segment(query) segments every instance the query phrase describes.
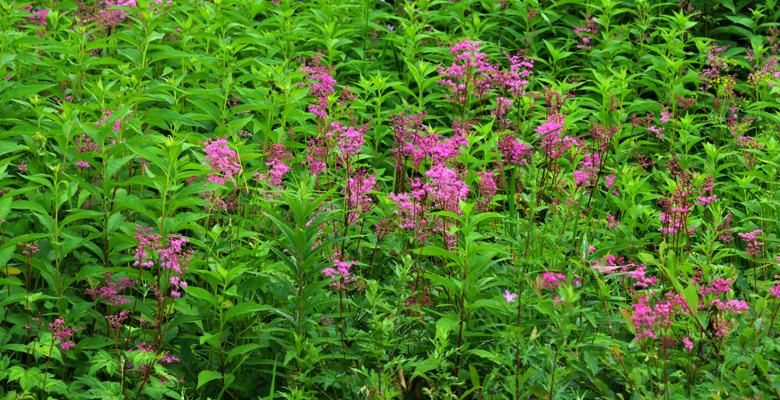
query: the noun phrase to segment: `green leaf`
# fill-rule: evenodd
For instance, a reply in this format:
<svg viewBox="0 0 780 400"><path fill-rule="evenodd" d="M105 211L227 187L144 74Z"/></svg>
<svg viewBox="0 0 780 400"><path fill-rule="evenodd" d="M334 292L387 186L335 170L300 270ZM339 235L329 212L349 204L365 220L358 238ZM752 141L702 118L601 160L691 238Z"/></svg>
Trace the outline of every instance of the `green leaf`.
<svg viewBox="0 0 780 400"><path fill-rule="evenodd" d="M465 353L475 355L479 357L487 359L496 363L500 365L503 364L503 360L495 353L480 349L473 349L468 351Z"/></svg>
<svg viewBox="0 0 780 400"><path fill-rule="evenodd" d="M198 383L196 389L199 389L204 385L213 380L218 379L222 379L222 374L218 372L208 370L204 370L199 373L198 378Z"/></svg>
<svg viewBox="0 0 780 400"><path fill-rule="evenodd" d="M245 354L250 352L261 347L259 344L253 343L242 345L234 348L229 352L226 358L226 363L235 357L239 355Z"/></svg>
<svg viewBox="0 0 780 400"><path fill-rule="evenodd" d="M212 294L204 289L199 287L190 286L186 289L186 293L191 296L197 298L205 300L212 304L213 306L217 306L218 303L216 297Z"/></svg>
<svg viewBox="0 0 780 400"><path fill-rule="evenodd" d="M684 289L683 293L688 305L693 312L697 312L695 311L698 310L698 306L699 302L697 290L694 286L689 286Z"/></svg>
<svg viewBox="0 0 780 400"><path fill-rule="evenodd" d="M268 307L259 304L251 303L245 302L232 307L225 313L223 317L225 322L227 322L239 315L259 311L267 308Z"/></svg>
<svg viewBox="0 0 780 400"><path fill-rule="evenodd" d="M10 100L13 99L25 97L51 88L55 86L55 84L42 84L32 85L26 84L17 88L5 91L3 93L2 97L0 97L0 106L1 106Z"/></svg>

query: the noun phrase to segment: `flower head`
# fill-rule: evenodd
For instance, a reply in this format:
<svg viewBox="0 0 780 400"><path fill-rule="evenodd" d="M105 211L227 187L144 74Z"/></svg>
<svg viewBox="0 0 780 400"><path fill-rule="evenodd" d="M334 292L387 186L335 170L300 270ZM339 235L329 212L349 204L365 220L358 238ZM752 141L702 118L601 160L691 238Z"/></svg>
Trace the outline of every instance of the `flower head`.
<svg viewBox="0 0 780 400"><path fill-rule="evenodd" d="M503 295L504 298L506 299L507 303L512 303L516 301L516 298L517 294L512 293L508 290L506 290Z"/></svg>

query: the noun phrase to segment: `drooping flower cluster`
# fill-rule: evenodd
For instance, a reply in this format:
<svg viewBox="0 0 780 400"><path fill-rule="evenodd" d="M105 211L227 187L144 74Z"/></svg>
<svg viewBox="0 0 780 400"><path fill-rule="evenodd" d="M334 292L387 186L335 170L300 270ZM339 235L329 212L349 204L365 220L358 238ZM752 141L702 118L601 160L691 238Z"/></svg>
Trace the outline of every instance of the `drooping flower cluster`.
<svg viewBox="0 0 780 400"><path fill-rule="evenodd" d="M142 268L150 268L154 266L154 261L152 258L152 251L156 252L160 248L161 244L160 244L162 237L158 234L151 234L154 228L150 227L143 228L139 225L136 225L136 231L134 235L138 245L136 248L134 257L135 259L133 265Z"/></svg>
<svg viewBox="0 0 780 400"><path fill-rule="evenodd" d="M657 284L658 280L656 277L646 275L646 266L643 265L628 273L628 277L636 280L634 286L647 289L648 288L653 287Z"/></svg>
<svg viewBox="0 0 780 400"><path fill-rule="evenodd" d="M49 12L46 8L38 11L32 11L32 5L19 6L19 10L23 10L28 12L33 15L27 17L30 22L31 23L37 26L47 26L46 18Z"/></svg>
<svg viewBox="0 0 780 400"><path fill-rule="evenodd" d="M575 182L577 188L583 188L587 190L595 184L598 177L599 169L603 163L598 153L589 153L580 161L578 169L573 172L573 175Z"/></svg>
<svg viewBox="0 0 780 400"><path fill-rule="evenodd" d="M549 161L558 159L563 156L575 145L577 141L569 136L564 135L564 124L565 118L563 114L555 113L549 116L546 122L539 126L535 129L536 137L541 139L541 145L545 155Z"/></svg>
<svg viewBox="0 0 780 400"><path fill-rule="evenodd" d="M548 271L544 271L539 277L542 288L548 288L552 290L556 289L560 286L567 284L567 276L561 273L557 273ZM575 276L569 283L573 285L578 286L582 284L581 279Z"/></svg>
<svg viewBox="0 0 780 400"><path fill-rule="evenodd" d="M699 89L704 92L708 91L714 81L721 77L728 67L727 61L725 57L725 52L729 46L720 47L714 46L706 50L706 66L699 75L699 79L702 83L702 85Z"/></svg>
<svg viewBox="0 0 780 400"><path fill-rule="evenodd" d="M502 155L499 165L499 169L503 172L507 167L516 165L519 166L528 162L531 157L531 147L517 139L514 133L505 133L497 142L498 153Z"/></svg>
<svg viewBox="0 0 780 400"><path fill-rule="evenodd" d="M780 283L775 283L768 291L773 297L777 299L780 298Z"/></svg>
<svg viewBox="0 0 780 400"><path fill-rule="evenodd" d="M95 125L100 126L104 126L107 124L110 117L115 111L113 110L109 110L103 109L103 114L102 118L97 121L95 121ZM122 127L122 120L123 119L119 118L114 121L112 128L113 132L119 132Z"/></svg>
<svg viewBox="0 0 780 400"><path fill-rule="evenodd" d="M517 98L524 97L527 93L525 89L533 72L534 60L527 55L527 50L522 51L518 51L516 55L512 56L504 54L510 60L510 67L508 71L504 70L495 75L496 84L505 86L511 94Z"/></svg>
<svg viewBox="0 0 780 400"><path fill-rule="evenodd" d="M107 323L115 329L120 329L123 323L130 315L130 311L124 310L115 315L106 315L105 318Z"/></svg>
<svg viewBox="0 0 780 400"><path fill-rule="evenodd" d="M410 161L414 169L419 172L420 167L425 161L429 161L433 164L444 164L454 161L462 152L460 148L468 146L468 141L466 137L468 125L456 120L453 127L455 132L452 138L445 138L422 125L425 113L408 116L403 113L391 117L394 133L395 148L391 150L395 157L395 166L398 171L403 171L406 161Z"/></svg>
<svg viewBox="0 0 780 400"><path fill-rule="evenodd" d="M429 222L427 214L428 207L424 204L425 198L425 193L422 189L408 193L390 193L387 198L395 203L397 208L394 214L398 216L399 220L398 224L399 228L409 230L415 240L419 243L423 243L430 234L430 230L428 227Z"/></svg>
<svg viewBox="0 0 780 400"><path fill-rule="evenodd" d="M114 27L125 20L129 14L126 10L119 9L113 7L123 7L132 8L137 6L137 0L103 0L101 3L103 7L98 11L99 19L102 25L109 27Z"/></svg>
<svg viewBox="0 0 780 400"><path fill-rule="evenodd" d="M128 361L127 370L142 373L147 373L147 371L154 371L154 364L161 365L176 363L181 361L178 357L172 356L169 351L164 351L160 357L152 364L144 364L136 365L134 361ZM136 341L135 345L135 349L128 349L127 352L132 360L138 360L138 358L133 357L133 353L156 353L153 345L143 342L139 344ZM156 374L155 376L160 382L164 384L168 382L168 378L161 374ZM183 379L178 379L179 384L183 382ZM169 374L174 375L176 373L168 372Z"/></svg>

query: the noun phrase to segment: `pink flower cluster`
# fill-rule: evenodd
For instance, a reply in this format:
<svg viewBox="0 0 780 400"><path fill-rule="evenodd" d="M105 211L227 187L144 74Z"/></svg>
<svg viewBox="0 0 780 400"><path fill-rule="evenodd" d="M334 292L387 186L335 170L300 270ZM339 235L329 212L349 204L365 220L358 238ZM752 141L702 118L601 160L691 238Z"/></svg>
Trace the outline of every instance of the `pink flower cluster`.
<svg viewBox="0 0 780 400"><path fill-rule="evenodd" d="M347 180L346 188L340 192L347 195L346 202L346 207L351 210L349 218L349 224L357 223L359 214L363 214L369 211L373 202L368 195L371 191L376 190L376 175L367 175L363 169L359 170Z"/></svg>
<svg viewBox="0 0 780 400"><path fill-rule="evenodd" d="M285 150L284 144L271 144L269 147L269 154L266 160L266 165L270 167L268 171L265 173L256 172L253 176L257 181L265 181L271 186L277 188L281 188L283 176L290 170L289 166L285 164L285 160L291 158L292 154ZM274 195L269 196L274 198Z"/></svg>
<svg viewBox="0 0 780 400"><path fill-rule="evenodd" d="M184 250L184 246L188 243L188 239L178 235L171 235L168 239L168 247L159 249L158 251L160 263L162 267L171 271L170 283L172 284L171 296L177 298L181 296L180 290L187 289L187 284L182 277L187 270L187 266L191 260L194 250Z"/></svg>
<svg viewBox="0 0 780 400"><path fill-rule="evenodd" d="M109 110L103 109L103 117L99 120L94 123L98 126L103 126L107 123L109 118L114 112L114 110ZM113 132L120 132L122 125L122 120L123 119L119 118L114 121L112 128Z"/></svg>
<svg viewBox="0 0 780 400"><path fill-rule="evenodd" d="M780 283L775 283L768 291L775 299L780 298Z"/></svg>
<svg viewBox="0 0 780 400"><path fill-rule="evenodd" d="M330 125L331 130L326 134L330 137L338 138L338 148L340 152L342 161L345 163L354 156L360 153L360 150L365 141L364 136L370 127L368 125L364 125L357 129L352 126L342 124L334 120Z"/></svg>
<svg viewBox="0 0 780 400"><path fill-rule="evenodd" d="M708 196L697 197L697 201L698 201L700 205L705 206L709 204L713 203L717 201L717 196L713 194L714 195Z"/></svg>
<svg viewBox="0 0 780 400"><path fill-rule="evenodd" d="M419 243L423 243L430 234L430 230L428 227L429 222L427 215L427 208L424 204L425 195L424 191L417 190L409 193L402 193L396 194L391 192L386 198L395 203L397 208L394 214L400 217L398 225L401 229L406 229L412 231L413 236Z"/></svg>
<svg viewBox="0 0 780 400"><path fill-rule="evenodd" d="M332 67L320 65L323 56L319 54L312 57L308 64L305 58L300 60L302 65L299 71L306 73L306 78L311 81L307 84L310 88L310 92L315 98L315 104L308 107L310 111L320 120L324 120L328 117L327 112L329 105L328 96L336 92L334 88L336 82L332 75Z"/></svg>
<svg viewBox="0 0 780 400"><path fill-rule="evenodd" d="M490 76L499 69L488 61L488 55L479 51L478 47L483 43L479 41L473 42L469 40L463 40L450 48L450 53L454 55L452 64L446 68L439 66L439 74L444 76L438 81L441 86L450 89L445 97L453 103L464 104L470 94L478 98L484 98L495 83Z"/></svg>
<svg viewBox="0 0 780 400"><path fill-rule="evenodd" d="M497 191L497 186L495 180L496 174L489 172L478 172L479 179L478 183L479 191L482 197L482 199L477 200L477 208L481 211L486 211L490 203L494 197Z"/></svg>
<svg viewBox="0 0 780 400"><path fill-rule="evenodd" d="M583 50L591 49L594 46L591 42L593 38L597 35L598 31L598 25L589 13L586 13L585 24L581 26L573 25L573 31L578 38L580 39L581 43L577 45L577 48Z"/></svg>
<svg viewBox="0 0 780 400"><path fill-rule="evenodd" d="M133 265L137 267L146 268L150 268L154 266L154 262L151 258L150 250L157 251L161 246L160 242L162 238L159 234L152 235L153 227L142 228L140 225L136 225L134 236L139 245L136 248L134 257L135 259Z"/></svg>
<svg viewBox="0 0 780 400"><path fill-rule="evenodd" d="M536 137L541 139L541 145L545 155L550 160L556 160L563 156L571 147L575 145L577 141L569 136L564 135L564 124L565 118L564 114L554 113L548 117L546 122L539 126L535 129Z"/></svg>
<svg viewBox="0 0 780 400"><path fill-rule="evenodd" d="M117 25L125 20L129 14L127 11L120 9L111 9L115 7L126 7L131 8L137 6L137 0L104 0L100 3L104 6L98 12L99 20L101 24L112 27Z"/></svg>
<svg viewBox="0 0 780 400"><path fill-rule="evenodd" d="M455 135L451 138L444 138L440 135L433 132L422 125L426 114L422 113L409 116L404 113L391 117L394 132L395 148L391 150L395 157L395 164L397 169L402 170L407 159L418 172L424 161L429 160L432 164L452 162L461 152L460 147L468 147L468 141L465 135L465 127L456 122Z"/></svg>
<svg viewBox="0 0 780 400"><path fill-rule="evenodd" d="M726 280L719 278L713 281L707 286L700 286L700 292L701 296L705 296L711 294L718 296L730 292L731 290L732 280Z"/></svg>
<svg viewBox="0 0 780 400"><path fill-rule="evenodd" d="M105 303L117 306L122 304L126 304L130 302L130 299L123 297L120 292L129 287L135 287L136 282L127 278L119 278L114 282L111 281L111 274L107 272L103 274L104 278L103 284L97 284L95 288L88 288L85 292L93 297L93 299L105 300Z"/></svg>
<svg viewBox="0 0 780 400"><path fill-rule="evenodd" d="M431 184L424 184L422 188L430 197L436 206L451 212L460 213L459 201L466 199L470 189L460 178L458 174L454 169L438 164L425 172L425 176L429 178Z"/></svg>
<svg viewBox="0 0 780 400"><path fill-rule="evenodd" d="M515 55L504 54L510 60L510 67L509 71L503 71L496 75L496 84L506 86L511 94L518 98L526 95L525 87L528 85L530 76L534 73L530 70L534 67L534 60L525 54L528 51L520 51Z"/></svg>
<svg viewBox="0 0 780 400"><path fill-rule="evenodd" d="M567 278L565 274L545 271L542 275L542 280L541 284L543 288L551 288L549 289L554 290L559 286L566 283Z"/></svg>
<svg viewBox="0 0 780 400"><path fill-rule="evenodd" d="M599 168L603 163L598 153L586 154L579 164L579 168L573 172L573 175L577 188L583 188L587 189L596 183L595 180L597 180Z"/></svg>
<svg viewBox="0 0 780 400"><path fill-rule="evenodd" d="M332 259L333 263L333 267L329 267L322 270L322 274L334 280L330 285L333 286L340 290L346 289L346 284L353 281L354 277L350 273L350 269L355 263L355 261L346 261L341 258L341 254L337 252Z"/></svg>
<svg viewBox="0 0 780 400"><path fill-rule="evenodd" d="M204 165L210 167L212 172L208 174L206 180L214 183L223 184L227 181L234 181L233 176L240 173L242 169L236 152L228 147L226 137L216 140L209 138L207 141L199 144L206 146L203 150L206 153Z"/></svg>
<svg viewBox="0 0 780 400"><path fill-rule="evenodd" d="M30 22L37 26L47 26L46 18L48 15L49 11L45 9L38 11L32 11L32 5L26 5L19 8L19 10L23 10L28 12L33 15L27 17ZM15 3L12 5L14 6L17 4Z"/></svg>
<svg viewBox="0 0 780 400"><path fill-rule="evenodd" d="M634 286L645 288L653 287L657 284L658 280L656 277L650 276L646 276L646 266L643 265L628 273L628 277L636 280Z"/></svg>
<svg viewBox="0 0 780 400"><path fill-rule="evenodd" d="M654 307L649 306L649 301L650 297L640 297L636 303L632 305L633 310L633 314L631 318L636 334L636 339L649 338L655 339L665 330L670 328L677 314L686 313L688 312L687 304L682 297L672 292L667 292L664 299L656 301Z"/></svg>
<svg viewBox="0 0 780 400"><path fill-rule="evenodd" d="M748 233L738 233L738 236L747 244L746 253L749 256L753 256L761 254L761 247L764 243L758 241L758 235L762 233L762 230L755 230Z"/></svg>
<svg viewBox="0 0 780 400"><path fill-rule="evenodd" d="M154 362L158 365L170 364L181 361L178 357L172 356L169 351L166 351ZM142 344L135 343L136 349L128 349L127 352L132 354L135 350L141 353L156 353L156 352L152 345L147 345L146 341L141 343ZM129 362L127 368L129 370L136 370L140 372L145 372L153 368L153 364L144 364L136 366L134 362ZM167 383L167 378L158 374L157 377L162 383ZM183 380L179 378L178 382L183 382Z"/></svg>
<svg viewBox="0 0 780 400"><path fill-rule="evenodd" d="M531 147L528 145L519 141L513 133L506 133L497 142L498 151L502 157L498 167L503 171L506 167L516 165L522 165L530 161L531 155Z"/></svg>
<svg viewBox="0 0 780 400"><path fill-rule="evenodd" d="M60 340L60 349L66 351L70 349L76 345L70 339L74 334L74 333L84 329L83 327L77 328L67 328L63 319L61 318L57 318L54 323L50 323L49 326L54 340Z"/></svg>
<svg viewBox="0 0 780 400"><path fill-rule="evenodd" d="M183 250L189 240L179 235L169 235L167 242L167 247L163 246L161 234L151 234L152 228L142 228L136 225L136 230L135 237L138 242L138 247L136 247L134 265L141 268L153 266L152 251L156 254L161 268L169 271L169 281L171 285L171 296L175 298L182 296L180 290L187 289L187 284L183 277L187 270L187 267L192 258L195 250Z"/></svg>

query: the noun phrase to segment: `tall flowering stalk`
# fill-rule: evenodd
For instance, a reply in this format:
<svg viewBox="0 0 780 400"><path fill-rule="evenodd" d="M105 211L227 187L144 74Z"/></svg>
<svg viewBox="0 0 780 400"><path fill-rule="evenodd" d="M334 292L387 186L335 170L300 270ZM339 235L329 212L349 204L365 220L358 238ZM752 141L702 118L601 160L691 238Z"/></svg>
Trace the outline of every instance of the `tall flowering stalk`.
<svg viewBox="0 0 780 400"><path fill-rule="evenodd" d="M479 50L480 41L473 42L469 40L462 40L450 48L450 52L453 56L453 62L449 67L439 66L439 74L444 76L437 82L449 90L445 97L452 103L453 109L452 120L455 121L455 115L456 105L460 105L461 111L461 118L465 119L467 104L470 97L474 97L477 101L483 102L494 85L492 75L498 71L498 67L488 61L488 55Z"/></svg>
<svg viewBox="0 0 780 400"><path fill-rule="evenodd" d="M309 81L299 85L307 85L310 89L310 94L314 96L314 104L308 106L309 111L316 117L318 121L323 122L327 120L330 103L327 96L335 93L335 88L336 82L332 75L332 67L322 65L322 55L318 54L311 57L309 61L304 58L300 59L302 65L299 71L306 73L306 77Z"/></svg>
<svg viewBox="0 0 780 400"><path fill-rule="evenodd" d="M755 230L748 233L738 233L738 235L746 244L746 255L752 258L752 261L754 273L754 290L757 290L757 278L756 255L762 254L761 247L764 243L758 241L758 235L762 233L762 230Z"/></svg>

